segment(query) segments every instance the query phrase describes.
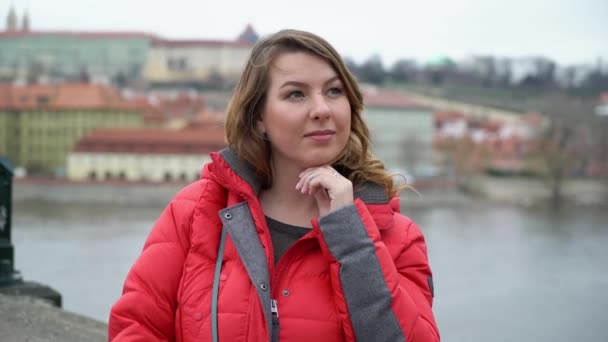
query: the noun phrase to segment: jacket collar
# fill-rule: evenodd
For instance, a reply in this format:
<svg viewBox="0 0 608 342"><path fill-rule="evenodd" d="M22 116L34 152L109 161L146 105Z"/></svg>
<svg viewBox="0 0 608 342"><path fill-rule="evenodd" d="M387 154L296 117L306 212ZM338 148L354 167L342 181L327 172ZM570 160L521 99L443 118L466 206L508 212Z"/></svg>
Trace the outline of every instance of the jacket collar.
<svg viewBox="0 0 608 342"><path fill-rule="evenodd" d="M261 183L259 179L256 175L256 170L254 166L239 157L233 150L227 148L211 154L211 158L218 167L212 166L207 171L223 186L241 194L249 192L247 188L251 189L250 195L257 196L261 189ZM354 197L359 199L366 204L380 229L389 228L392 224L392 217L394 210L394 201L399 199L393 199L390 206L388 196L384 188L377 184L369 182L355 189Z"/></svg>
<svg viewBox="0 0 608 342"><path fill-rule="evenodd" d="M234 151L228 148L220 150L219 154L233 171L252 187L253 192L257 195L261 189L261 183L256 174L255 168L248 162L238 157ZM367 183L355 189L355 198L360 198L365 204L387 204L389 199L386 192L382 186L372 183Z"/></svg>

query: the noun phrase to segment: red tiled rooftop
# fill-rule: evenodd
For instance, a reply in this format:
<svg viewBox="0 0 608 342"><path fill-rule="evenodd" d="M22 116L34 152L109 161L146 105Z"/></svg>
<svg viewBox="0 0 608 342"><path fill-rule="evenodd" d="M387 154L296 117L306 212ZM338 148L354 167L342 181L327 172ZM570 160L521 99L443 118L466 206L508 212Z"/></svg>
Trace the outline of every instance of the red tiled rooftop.
<svg viewBox="0 0 608 342"><path fill-rule="evenodd" d="M439 122L447 121L451 121L464 120L466 117L464 113L455 111L438 111L440 112L435 112L433 115L435 121L441 121Z"/></svg>
<svg viewBox="0 0 608 342"><path fill-rule="evenodd" d="M259 35L256 33L251 24L247 24L246 28L245 29L237 38L238 41L242 41L248 43L254 43L259 39Z"/></svg>
<svg viewBox="0 0 608 342"><path fill-rule="evenodd" d="M206 104L202 96L189 96L185 94L180 94L174 98L165 98L161 99L158 107L166 116L171 117L184 117L189 115L193 115L198 112L205 108Z"/></svg>
<svg viewBox="0 0 608 342"><path fill-rule="evenodd" d="M222 40L200 39L183 39L179 40L169 39L162 39L158 38L153 40L151 44L152 46L161 47L224 47L222 46L230 47L234 47L251 48L253 44L243 41L233 40Z"/></svg>
<svg viewBox="0 0 608 342"><path fill-rule="evenodd" d="M43 31L0 31L0 38L7 37L5 38L45 37L54 36L93 39L129 39L138 38L150 40L152 46L178 47L219 46L240 47L249 48L253 45L245 41L233 40L205 39L166 39L150 33L134 31L90 31L47 30Z"/></svg>
<svg viewBox="0 0 608 342"><path fill-rule="evenodd" d="M363 87L362 90L365 107L375 107L399 109L420 109L427 108L414 99L398 91L380 88L371 87L367 88Z"/></svg>
<svg viewBox="0 0 608 342"><path fill-rule="evenodd" d="M0 110L31 110L38 109L61 110L74 110L78 109L93 110L147 110L146 106L124 99L114 88L104 85L98 84L76 83L67 83L63 84L42 84L24 85L0 84Z"/></svg>
<svg viewBox="0 0 608 342"><path fill-rule="evenodd" d="M178 118L192 119L197 116L200 112L205 110L206 106L205 98L199 94L186 92L173 95L168 95L160 93L140 94L131 94L127 92L124 96L134 103L139 106L153 108L154 113L165 119Z"/></svg>
<svg viewBox="0 0 608 342"><path fill-rule="evenodd" d="M223 128L205 128L181 130L176 131L159 129L103 129L97 130L79 140L74 150L78 152L115 152L154 153L205 153L213 150L217 150L225 146L224 132Z"/></svg>
<svg viewBox="0 0 608 342"><path fill-rule="evenodd" d="M494 120L491 120L484 122L481 124L481 128L489 132L491 132L495 133L499 131L503 125L503 123L499 121Z"/></svg>
<svg viewBox="0 0 608 342"><path fill-rule="evenodd" d="M29 37L52 36L80 37L84 38L111 39L128 39L133 38L156 39L155 35L149 33L133 31L69 31L65 30L53 31L50 30L46 31L0 31L0 38L5 37Z"/></svg>
<svg viewBox="0 0 608 342"><path fill-rule="evenodd" d="M525 124L532 127L538 127L542 126L545 120L541 114L534 112L530 112L523 115L520 120Z"/></svg>

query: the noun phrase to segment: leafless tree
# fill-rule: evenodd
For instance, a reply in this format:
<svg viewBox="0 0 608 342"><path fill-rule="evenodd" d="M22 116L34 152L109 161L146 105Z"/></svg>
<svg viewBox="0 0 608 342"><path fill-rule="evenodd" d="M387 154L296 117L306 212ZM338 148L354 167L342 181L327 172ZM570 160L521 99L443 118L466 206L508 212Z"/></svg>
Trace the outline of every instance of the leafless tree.
<svg viewBox="0 0 608 342"><path fill-rule="evenodd" d="M592 104L587 101L569 96L563 93L554 93L544 98L538 109L544 115L546 122L539 138L538 150L535 156L538 172L549 187L553 206L558 207L562 204L564 183L574 175L583 171L592 157L592 141L593 135L592 125L594 112Z"/></svg>
<svg viewBox="0 0 608 342"><path fill-rule="evenodd" d="M402 160L405 166L409 172L415 174L416 172L424 161L430 159L426 154L430 152L429 148L425 146L424 142L422 140L419 136L412 134L404 137L401 141L401 148Z"/></svg>

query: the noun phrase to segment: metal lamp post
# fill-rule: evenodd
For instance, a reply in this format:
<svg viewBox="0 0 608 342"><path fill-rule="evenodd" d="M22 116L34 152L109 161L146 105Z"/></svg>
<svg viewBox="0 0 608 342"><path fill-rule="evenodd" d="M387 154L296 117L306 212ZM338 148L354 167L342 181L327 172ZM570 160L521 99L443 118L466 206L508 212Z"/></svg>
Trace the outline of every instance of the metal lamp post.
<svg viewBox="0 0 608 342"><path fill-rule="evenodd" d="M11 242L12 194L12 189L13 167L8 158L0 157L0 294L6 295L27 296L38 298L44 300L57 307L61 307L62 303L61 294L49 286L30 281L23 281L20 273L14 269L14 248Z"/></svg>
<svg viewBox="0 0 608 342"><path fill-rule="evenodd" d="M8 286L23 282L21 276L14 268L14 249L11 240L12 193L12 185L13 169L9 160L0 156L0 286Z"/></svg>

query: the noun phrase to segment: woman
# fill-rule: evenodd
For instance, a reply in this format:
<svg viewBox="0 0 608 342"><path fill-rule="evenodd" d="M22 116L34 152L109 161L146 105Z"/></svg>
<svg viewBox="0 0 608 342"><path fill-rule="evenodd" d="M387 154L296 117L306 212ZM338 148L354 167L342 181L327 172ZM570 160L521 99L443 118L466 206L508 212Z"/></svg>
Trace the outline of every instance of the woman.
<svg viewBox="0 0 608 342"><path fill-rule="evenodd" d="M368 130L361 117L362 97L356 82L335 50L323 39L307 32L284 30L264 39L255 46L227 110L226 131L229 148L212 155L212 162L204 167L202 178L177 194L156 223L125 283L123 294L110 312L109 333L111 341L320 341L439 341L439 336L432 310L432 281L423 235L412 221L398 213L397 187L381 163L370 154Z"/></svg>

